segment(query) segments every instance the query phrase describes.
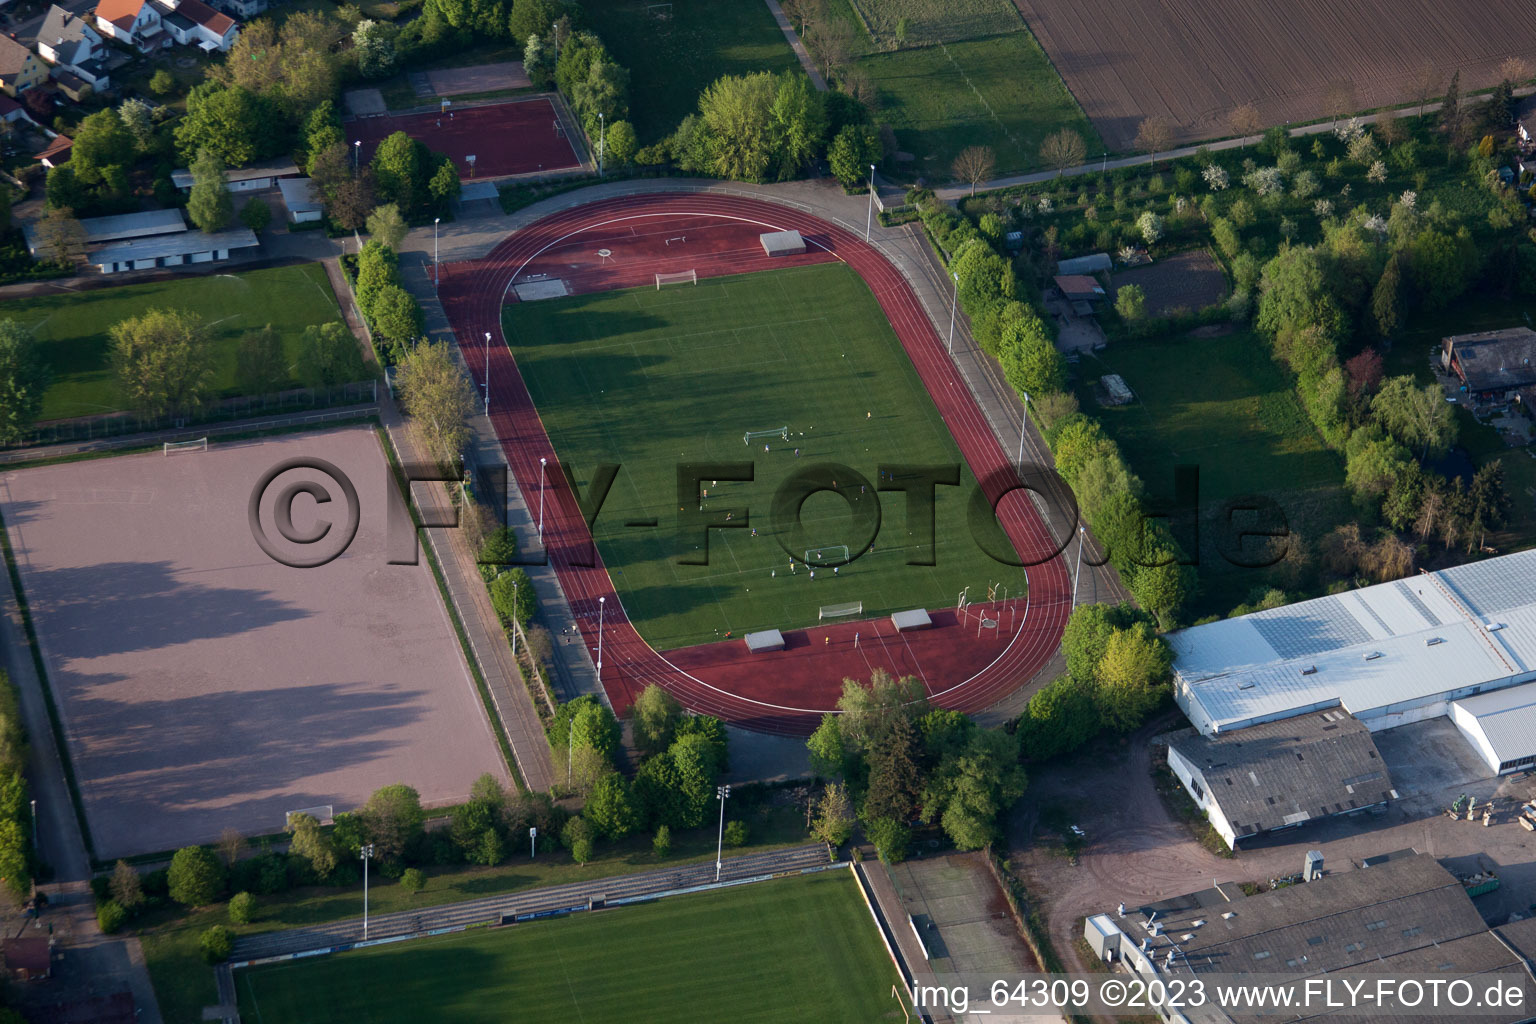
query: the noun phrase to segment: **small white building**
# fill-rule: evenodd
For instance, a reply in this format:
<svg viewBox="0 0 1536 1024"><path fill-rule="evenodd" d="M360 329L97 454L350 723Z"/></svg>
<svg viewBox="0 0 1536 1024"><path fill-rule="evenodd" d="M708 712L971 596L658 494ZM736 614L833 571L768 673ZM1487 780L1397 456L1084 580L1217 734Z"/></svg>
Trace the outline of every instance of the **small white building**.
<svg viewBox="0 0 1536 1024"><path fill-rule="evenodd" d="M1536 683L1483 694L1453 702L1450 714L1452 721L1496 775L1536 768Z"/></svg>
<svg viewBox="0 0 1536 1024"><path fill-rule="evenodd" d="M233 251L255 247L259 244L253 232L246 227L212 234L196 231L188 231L176 234L137 239L100 248L90 254L89 261L104 274L222 261L228 259Z"/></svg>
<svg viewBox="0 0 1536 1024"><path fill-rule="evenodd" d="M316 222L323 218L323 203L316 192L312 179L307 177L290 178L286 177L277 179L277 184L290 219L294 223Z"/></svg>
<svg viewBox="0 0 1536 1024"><path fill-rule="evenodd" d="M186 232L188 228L181 210L175 208L84 219L79 222L84 233L85 244L90 247L131 240ZM35 224L27 222L21 225L30 251L35 257L37 253L35 242Z"/></svg>
<svg viewBox="0 0 1536 1024"><path fill-rule="evenodd" d="M235 193L257 191L275 187L280 179L298 176L299 170L292 160L277 159L240 168L226 169L229 192ZM190 192L193 184L193 176L188 169L177 169L172 172L171 178L174 185L183 192Z"/></svg>

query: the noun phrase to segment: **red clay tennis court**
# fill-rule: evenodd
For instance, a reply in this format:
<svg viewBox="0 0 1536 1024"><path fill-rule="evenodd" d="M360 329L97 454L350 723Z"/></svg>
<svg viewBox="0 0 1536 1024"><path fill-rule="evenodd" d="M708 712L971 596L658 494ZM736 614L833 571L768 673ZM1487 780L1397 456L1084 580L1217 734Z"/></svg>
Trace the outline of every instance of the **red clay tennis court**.
<svg viewBox="0 0 1536 1024"><path fill-rule="evenodd" d="M362 159L370 160L379 143L399 130L454 160L462 179L498 177L572 169L581 165L565 133L555 131L559 119L552 101L545 96L515 102L467 107L449 106L446 113L433 112L361 118L347 124L352 141L362 141ZM472 167L468 157L475 156Z"/></svg>

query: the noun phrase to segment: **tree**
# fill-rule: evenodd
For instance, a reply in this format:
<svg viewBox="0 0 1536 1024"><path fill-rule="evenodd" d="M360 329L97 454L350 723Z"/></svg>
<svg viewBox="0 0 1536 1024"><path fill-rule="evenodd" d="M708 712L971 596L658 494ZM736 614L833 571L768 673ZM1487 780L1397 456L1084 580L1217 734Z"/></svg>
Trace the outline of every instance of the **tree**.
<svg viewBox="0 0 1536 1024"><path fill-rule="evenodd" d="M114 899L108 899L97 904L97 913L98 927L101 932L108 935L117 933L126 921L128 914L127 910ZM13 1010L2 1010L0 1014L0 1024L27 1024L26 1020ZM8 1016L15 1013L14 1017Z"/></svg>
<svg viewBox="0 0 1536 1024"><path fill-rule="evenodd" d="M1096 700L1106 725L1122 733L1136 728L1161 699L1163 692L1159 685L1166 679L1170 668L1171 658L1166 645L1145 622L1138 622L1126 629L1116 631L1110 636L1098 666L1098 688Z"/></svg>
<svg viewBox="0 0 1536 1024"><path fill-rule="evenodd" d="M910 829L903 822L890 818L880 818L866 822L865 834L875 847L880 859L889 864L904 860L910 847L911 837Z"/></svg>
<svg viewBox="0 0 1536 1024"><path fill-rule="evenodd" d="M225 888L226 868L211 851L202 846L191 846L180 849L174 854L168 872L169 894L172 899L188 907L204 906L216 902Z"/></svg>
<svg viewBox="0 0 1536 1024"><path fill-rule="evenodd" d="M427 882L427 877L421 869L412 867L405 870L401 875L400 884L404 890L414 893L419 893L425 889Z"/></svg>
<svg viewBox="0 0 1536 1024"><path fill-rule="evenodd" d="M1488 530L1497 530L1508 524L1512 508L1512 501L1505 486L1502 460L1496 459L1476 469L1471 484L1468 489L1469 508L1468 525L1468 551L1485 546L1485 535Z"/></svg>
<svg viewBox="0 0 1536 1024"><path fill-rule="evenodd" d="M997 817L1023 794L1026 781L1024 770L1017 764L1019 751L1016 738L1001 730L976 730L963 749L947 757L937 766L925 789L923 800L923 819L930 822L937 819L959 850L983 849L997 837Z"/></svg>
<svg viewBox="0 0 1536 1024"><path fill-rule="evenodd" d="M779 142L776 156L777 176L782 180L794 177L813 162L822 150L827 130L825 104L820 94L810 86L809 79L805 75L785 73L777 79L775 96L770 111L774 134Z"/></svg>
<svg viewBox="0 0 1536 1024"><path fill-rule="evenodd" d="M526 41L523 58L524 69L534 87L541 89L547 89L553 84L554 78L556 55L554 48L545 42L538 33L531 33L525 37ZM515 4L514 9L514 17L517 10L521 9L524 4Z"/></svg>
<svg viewBox="0 0 1536 1024"><path fill-rule="evenodd" d="M228 959L232 950L233 938L228 928L222 925L214 925L203 931L199 939L199 947L205 961L210 964L218 964Z"/></svg>
<svg viewBox="0 0 1536 1024"><path fill-rule="evenodd" d="M36 231L36 248L39 257L46 261L62 264L73 264L83 256L87 247L85 230L79 221L74 218L72 208L52 205L39 220ZM50 183L54 179L50 173Z"/></svg>
<svg viewBox="0 0 1536 1024"><path fill-rule="evenodd" d="M0 320L0 444L15 444L24 439L42 409L44 396L51 375L42 360L34 336L23 326L15 320Z"/></svg>
<svg viewBox="0 0 1536 1024"><path fill-rule="evenodd" d="M1146 210L1138 217L1137 228L1148 245L1154 244L1162 237L1164 224L1162 218L1151 210Z"/></svg>
<svg viewBox="0 0 1536 1024"><path fill-rule="evenodd" d="M239 218L243 224L255 233L259 234L267 228L270 223L272 215L270 206L265 200L258 197L254 197L247 201L239 214Z"/></svg>
<svg viewBox="0 0 1536 1024"><path fill-rule="evenodd" d="M467 419L476 412L475 392L467 376L454 360L444 341L418 345L405 355L398 366L396 384L402 406L415 423L431 452L450 461L456 461L468 437Z"/></svg>
<svg viewBox="0 0 1536 1024"><path fill-rule="evenodd" d="M1378 333L1384 338L1390 338L1400 326L1402 305L1401 290L1401 260L1395 256L1388 258L1372 294L1371 311Z"/></svg>
<svg viewBox="0 0 1536 1024"><path fill-rule="evenodd" d="M462 188L460 176L456 166L452 160L444 159L440 163L428 183L428 191L439 210L446 210L451 203L459 197Z"/></svg>
<svg viewBox="0 0 1536 1024"><path fill-rule="evenodd" d="M1336 126L1338 119L1356 108L1354 84L1346 80L1336 80L1326 85L1323 98L1324 114L1333 126Z"/></svg>
<svg viewBox="0 0 1536 1024"><path fill-rule="evenodd" d="M187 413L206 402L213 392L215 355L208 330L199 316L186 310L152 309L138 316L121 321L109 328L110 348L120 387L129 404L149 416Z"/></svg>
<svg viewBox="0 0 1536 1024"><path fill-rule="evenodd" d="M1235 107L1228 115L1228 125L1232 134L1242 139L1242 148L1246 149L1247 138L1259 134L1263 129L1263 123L1258 109L1251 101Z"/></svg>
<svg viewBox="0 0 1536 1024"><path fill-rule="evenodd" d="M493 606L504 624L510 624L515 617L519 625L526 626L537 610L537 598L531 582L523 569L514 567L497 575L488 586Z"/></svg>
<svg viewBox="0 0 1536 1024"><path fill-rule="evenodd" d="M348 230L356 230L363 227L370 212L374 208L375 198L371 174L365 170L363 174L355 177L348 177L338 182L329 195L326 206L327 216L338 226Z"/></svg>
<svg viewBox="0 0 1536 1024"><path fill-rule="evenodd" d="M270 324L259 330L246 332L239 344L236 354L235 383L242 395L259 395L279 390L290 378L281 338Z"/></svg>
<svg viewBox="0 0 1536 1024"><path fill-rule="evenodd" d="M307 388L322 388L360 380L366 373L356 339L342 323L332 321L325 324L307 326L301 338L293 373Z"/></svg>
<svg viewBox="0 0 1536 1024"><path fill-rule="evenodd" d="M890 720L889 727L873 737L865 755L869 777L861 815L867 823L885 817L906 823L914 816L922 787L921 773L917 761L918 754L915 728L909 717L897 715Z"/></svg>
<svg viewBox="0 0 1536 1024"><path fill-rule="evenodd" d="M825 76L831 77L850 62L856 32L851 24L842 18L826 17L821 20L816 29L809 37L810 48L817 58L818 65Z"/></svg>
<svg viewBox="0 0 1536 1024"><path fill-rule="evenodd" d="M372 300L369 312L375 334L393 346L397 350L401 350L421 337L424 331L424 318L420 306L410 293L398 285L386 285Z"/></svg>
<svg viewBox="0 0 1536 1024"><path fill-rule="evenodd" d="M629 709L628 714L633 724L634 740L643 754L652 755L666 750L671 744L675 736L678 722L684 714L682 707L670 693L659 685L652 683L643 689Z"/></svg>
<svg viewBox="0 0 1536 1024"><path fill-rule="evenodd" d="M342 146L342 158L347 157L345 140L333 102L327 99L319 103L309 114L305 122L304 134L305 148L307 155L306 170L313 178L315 162L318 156L336 146Z"/></svg>
<svg viewBox="0 0 1536 1024"><path fill-rule="evenodd" d="M300 858L305 861L318 879L326 879L338 864L338 855L333 838L322 830L317 820L311 815L301 813L290 816L288 830L292 837L289 847L290 856Z"/></svg>
<svg viewBox="0 0 1536 1024"><path fill-rule="evenodd" d="M870 165L878 162L881 156L878 133L871 125L857 124L848 124L838 131L828 150L828 158L832 172L845 189L852 189L868 179Z"/></svg>
<svg viewBox="0 0 1536 1024"><path fill-rule="evenodd" d="M389 77L395 70L396 58L395 39L399 30L391 23L364 19L357 24L352 35L353 45L359 71L365 79L375 79Z"/></svg>
<svg viewBox="0 0 1536 1024"><path fill-rule="evenodd" d="M764 181L774 164L778 145L774 135L773 106L777 92L777 83L772 73L758 72L742 76L723 76L709 85L699 99L699 115L708 138L712 169L718 176L737 180Z"/></svg>
<svg viewBox="0 0 1536 1024"><path fill-rule="evenodd" d="M403 131L397 131L386 138L379 146L370 163L379 197L386 202L392 202L402 209L412 209L416 206L418 190L423 186L418 149L419 144Z"/></svg>
<svg viewBox="0 0 1536 1024"><path fill-rule="evenodd" d="M1376 113L1375 130L1376 134L1389 149L1397 143L1403 140L1407 134L1405 126L1394 109L1384 108Z"/></svg>
<svg viewBox="0 0 1536 1024"><path fill-rule="evenodd" d="M829 713L823 715L821 722L807 742L812 770L817 777L834 778L846 775L849 765L849 752L843 740L839 716Z"/></svg>
<svg viewBox="0 0 1536 1024"><path fill-rule="evenodd" d="M995 169L995 155L989 146L970 146L959 152L952 165L952 169L957 179L967 183L971 186L971 195L975 195L978 185L991 177Z"/></svg>
<svg viewBox="0 0 1536 1024"><path fill-rule="evenodd" d="M663 824L656 830L653 840L653 854L659 858L664 858L670 855L672 847L671 830L668 825Z"/></svg>
<svg viewBox="0 0 1536 1024"><path fill-rule="evenodd" d="M408 230L397 203L388 203L375 208L367 219L366 229L372 240L377 241L393 250L397 251Z"/></svg>
<svg viewBox="0 0 1536 1024"><path fill-rule="evenodd" d="M178 148L185 159L191 159L202 149L211 150L227 166L240 167L280 152L285 144L284 119L269 100L238 87L228 88L209 82L193 88L187 98L187 113L176 126L175 135Z"/></svg>
<svg viewBox="0 0 1536 1024"><path fill-rule="evenodd" d="M1383 358L1379 349L1368 348L1363 350L1344 364L1351 394L1358 396L1373 394L1380 384L1383 377Z"/></svg>
<svg viewBox="0 0 1536 1024"><path fill-rule="evenodd" d="M176 89L176 80L166 69L162 68L156 70L149 79L148 86L151 92L158 96L166 96Z"/></svg>
<svg viewBox="0 0 1536 1024"><path fill-rule="evenodd" d="M1021 756L1027 760L1042 761L1070 752L1082 746L1101 729L1102 720L1095 702L1094 682L1063 674L1031 697L1017 725Z"/></svg>
<svg viewBox="0 0 1536 1024"><path fill-rule="evenodd" d="M228 225L233 213L233 205L224 165L211 149L200 149L190 168L193 179L187 206L188 215L199 230L211 233L221 231Z"/></svg>
<svg viewBox="0 0 1536 1024"><path fill-rule="evenodd" d="M256 907L256 897L251 893L243 890L231 897L228 906L228 915L230 923L236 925L248 924L253 917Z"/></svg>
<svg viewBox="0 0 1536 1024"><path fill-rule="evenodd" d="M602 777L593 788L583 810L583 815L603 837L612 840L621 838L635 831L640 826L639 816L632 800L628 784L621 775L615 772Z"/></svg>
<svg viewBox="0 0 1536 1024"><path fill-rule="evenodd" d="M1440 116L1441 125L1451 139L1453 145L1459 145L1464 127L1464 112L1461 106L1459 88L1459 68L1453 72L1441 105Z"/></svg>
<svg viewBox="0 0 1536 1024"><path fill-rule="evenodd" d="M512 7L508 22L508 37L519 44L534 35L542 36L549 32L556 19L560 17L562 8L557 0L518 0Z"/></svg>
<svg viewBox="0 0 1536 1024"><path fill-rule="evenodd" d="M119 167L131 163L135 147L134 138L125 127L117 110L109 108L86 116L74 132L70 161L76 175L81 182L92 185L101 184L106 170L113 167Z"/></svg>
<svg viewBox="0 0 1536 1024"><path fill-rule="evenodd" d="M1068 168L1081 165L1086 157L1086 145L1080 134L1070 129L1064 128L1047 136L1042 143L1040 151L1041 158L1060 173Z"/></svg>
<svg viewBox="0 0 1536 1024"><path fill-rule="evenodd" d="M374 854L384 860L393 860L402 855L410 841L421 833L425 817L417 790L402 784L391 784L376 790L369 799L357 812L364 833L375 848Z"/></svg>
<svg viewBox="0 0 1536 1024"><path fill-rule="evenodd" d="M1142 320L1146 315L1146 301L1144 289L1140 285L1128 284L1116 289L1115 308L1116 312L1125 322L1134 324Z"/></svg>
<svg viewBox="0 0 1536 1024"><path fill-rule="evenodd" d="M811 835L834 848L839 847L851 837L855 822L852 804L845 785L831 781L825 788L816 806L816 817L811 829Z"/></svg>
<svg viewBox="0 0 1536 1024"><path fill-rule="evenodd" d="M1433 384L1418 386L1410 374L1386 379L1370 405L1377 422L1402 444L1420 448L1420 461L1448 450L1455 440L1457 427L1452 406L1445 401L1438 385Z"/></svg>
<svg viewBox="0 0 1536 1024"><path fill-rule="evenodd" d="M143 902L142 882L138 871L122 859L117 861L110 879L109 888L113 899L126 910L131 910Z"/></svg>
<svg viewBox="0 0 1536 1024"><path fill-rule="evenodd" d="M1167 121L1159 117L1149 117L1140 122L1133 144L1136 149L1149 154L1155 166L1158 154L1171 148L1173 135L1172 128Z"/></svg>
<svg viewBox="0 0 1536 1024"><path fill-rule="evenodd" d="M1475 278L1480 256L1469 231L1463 226L1453 233L1432 227L1419 232L1409 241L1406 254L1409 272L1419 304L1427 311L1445 307L1462 294Z"/></svg>

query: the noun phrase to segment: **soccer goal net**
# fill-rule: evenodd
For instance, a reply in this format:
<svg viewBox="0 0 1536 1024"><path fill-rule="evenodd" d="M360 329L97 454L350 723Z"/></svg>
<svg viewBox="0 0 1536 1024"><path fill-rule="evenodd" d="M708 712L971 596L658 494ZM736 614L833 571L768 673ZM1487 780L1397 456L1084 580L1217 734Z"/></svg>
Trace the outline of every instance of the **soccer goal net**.
<svg viewBox="0 0 1536 1024"><path fill-rule="evenodd" d="M822 620L852 616L862 613L862 601L820 606L818 619Z"/></svg>
<svg viewBox="0 0 1536 1024"><path fill-rule="evenodd" d="M208 446L207 436L199 439L177 442L164 442L163 447L163 454L167 456L174 453L193 451L206 451Z"/></svg>
<svg viewBox="0 0 1536 1024"><path fill-rule="evenodd" d="M691 270L666 273L655 273L656 290L661 290L663 286L681 284L697 284L696 270Z"/></svg>
<svg viewBox="0 0 1536 1024"><path fill-rule="evenodd" d="M788 426L763 430L747 431L744 435L744 444L750 445L755 441L773 438L777 438L787 441L789 437Z"/></svg>
<svg viewBox="0 0 1536 1024"><path fill-rule="evenodd" d="M804 554L804 562L811 566L839 566L851 562L851 554L848 545L835 545L812 549L807 549Z"/></svg>

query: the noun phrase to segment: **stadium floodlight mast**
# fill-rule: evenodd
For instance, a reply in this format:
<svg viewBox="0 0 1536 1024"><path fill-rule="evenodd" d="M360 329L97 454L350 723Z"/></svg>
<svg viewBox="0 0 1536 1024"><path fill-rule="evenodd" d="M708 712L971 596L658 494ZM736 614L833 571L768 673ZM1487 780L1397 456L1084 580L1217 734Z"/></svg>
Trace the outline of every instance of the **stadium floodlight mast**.
<svg viewBox="0 0 1536 1024"><path fill-rule="evenodd" d="M1085 538L1085 526L1079 524L1078 529L1078 537L1079 549L1077 554L1076 565L1074 572L1073 591L1071 608L1075 610L1083 549Z"/></svg>
<svg viewBox="0 0 1536 1024"><path fill-rule="evenodd" d="M485 332L485 357L484 380L484 410L487 417L489 412L489 359L492 337L490 332Z"/></svg>
<svg viewBox="0 0 1536 1024"><path fill-rule="evenodd" d="M374 846L371 842L361 846L359 851L360 857L363 861L364 879L363 935L364 940L367 940L369 923L368 914L368 869L369 861L374 854Z"/></svg>
<svg viewBox="0 0 1536 1024"><path fill-rule="evenodd" d="M600 138L598 150L599 164L599 172L600 178L604 176L605 136L605 120L603 112L599 112L600 124Z"/></svg>
<svg viewBox="0 0 1536 1024"><path fill-rule="evenodd" d="M1023 462L1024 446L1028 420L1028 408L1030 399L1028 391L1022 392L1024 403L1024 414L1021 420L1021 428L1018 453L1016 461L1022 468Z"/></svg>
<svg viewBox="0 0 1536 1024"><path fill-rule="evenodd" d="M602 656L604 613L606 596L599 597L599 629L596 666L599 678L602 670Z"/></svg>
<svg viewBox="0 0 1536 1024"><path fill-rule="evenodd" d="M730 785L717 786L717 794L720 804L719 832L717 838L716 882L720 881L722 865L723 841L723 818L725 802L730 797Z"/></svg>
<svg viewBox="0 0 1536 1024"><path fill-rule="evenodd" d="M544 500L546 481L546 472L547 460L544 456L540 458L541 469L541 473L539 493L540 501L539 506L538 533L541 546L544 527Z"/></svg>
<svg viewBox="0 0 1536 1024"><path fill-rule="evenodd" d="M870 166L869 193L869 199L866 222L866 243L870 242L872 219L873 205L875 193L875 166L872 162Z"/></svg>
<svg viewBox="0 0 1536 1024"><path fill-rule="evenodd" d="M434 217L434 289L438 288L440 280L439 271L439 229L440 217Z"/></svg>
<svg viewBox="0 0 1536 1024"><path fill-rule="evenodd" d="M956 310L958 302L958 273L951 272L950 276L954 282L954 289L947 347L948 352L952 355L953 351L953 344Z"/></svg>
<svg viewBox="0 0 1536 1024"><path fill-rule="evenodd" d="M359 173L360 151L361 140L354 140L354 174Z"/></svg>

